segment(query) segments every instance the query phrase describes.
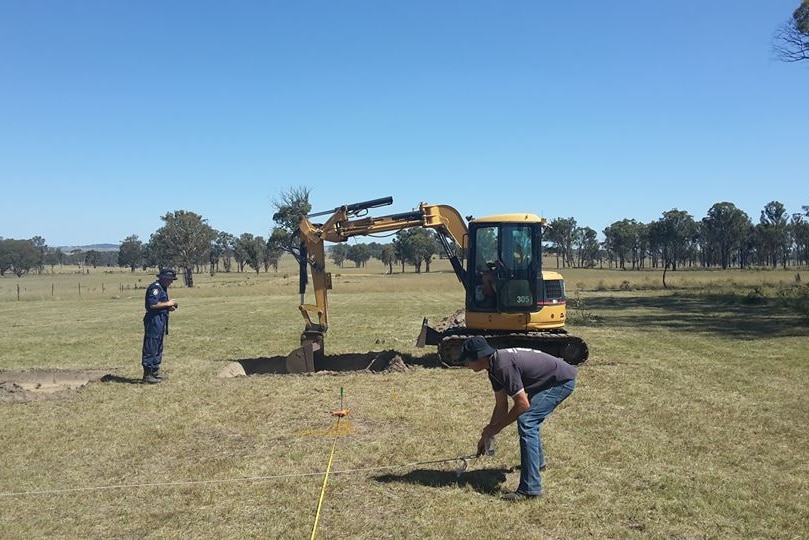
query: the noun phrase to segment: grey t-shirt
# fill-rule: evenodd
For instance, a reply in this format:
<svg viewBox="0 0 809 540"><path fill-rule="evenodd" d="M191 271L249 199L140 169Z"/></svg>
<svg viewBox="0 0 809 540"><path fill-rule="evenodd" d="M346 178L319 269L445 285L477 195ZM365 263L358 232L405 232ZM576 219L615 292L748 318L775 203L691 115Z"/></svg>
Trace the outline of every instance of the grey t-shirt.
<svg viewBox="0 0 809 540"><path fill-rule="evenodd" d="M504 389L511 398L524 389L529 398L539 392L575 378L577 374L577 369L562 360L544 352L525 348L498 349L492 357L491 367L488 371L492 389L496 392Z"/></svg>

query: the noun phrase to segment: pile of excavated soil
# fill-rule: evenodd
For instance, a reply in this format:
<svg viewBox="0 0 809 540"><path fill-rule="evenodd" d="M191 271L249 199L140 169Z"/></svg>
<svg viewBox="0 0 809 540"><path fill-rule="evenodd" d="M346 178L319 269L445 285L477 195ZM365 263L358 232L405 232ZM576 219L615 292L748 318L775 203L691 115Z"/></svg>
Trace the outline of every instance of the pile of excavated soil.
<svg viewBox="0 0 809 540"><path fill-rule="evenodd" d="M465 310L462 308L457 310L452 314L439 321L434 327L435 330L442 332L452 328L461 327L465 326Z"/></svg>
<svg viewBox="0 0 809 540"><path fill-rule="evenodd" d="M102 371L82 370L31 369L33 370L16 370L0 371L0 403L9 402L23 402L38 399L50 399L66 397L73 394L75 390L93 381L99 381L106 373Z"/></svg>

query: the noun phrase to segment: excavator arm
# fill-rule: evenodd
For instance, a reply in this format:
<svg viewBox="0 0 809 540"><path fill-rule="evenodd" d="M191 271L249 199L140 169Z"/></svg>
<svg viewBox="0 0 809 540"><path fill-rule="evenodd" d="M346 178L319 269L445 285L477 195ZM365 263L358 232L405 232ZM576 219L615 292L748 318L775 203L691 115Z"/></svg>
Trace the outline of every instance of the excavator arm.
<svg viewBox="0 0 809 540"><path fill-rule="evenodd" d="M341 206L331 211L313 214L303 217L299 223L300 247L299 263L300 267L300 289L301 301L299 308L306 324L301 337L301 346L287 356L287 371L291 373L315 371L315 362L322 362L324 355L324 336L328 328L328 292L332 287L331 274L325 270L325 242L340 243L352 237L397 231L415 227L429 228L437 231L459 281L466 286L466 272L449 241L451 239L464 254L467 250L468 230L465 221L457 210L450 206L421 203L418 209L410 212L375 217L367 216L368 209L393 204L392 196ZM305 299L307 279L307 266L311 269L312 282L315 304L306 304ZM324 224L312 223L311 218L331 214Z"/></svg>

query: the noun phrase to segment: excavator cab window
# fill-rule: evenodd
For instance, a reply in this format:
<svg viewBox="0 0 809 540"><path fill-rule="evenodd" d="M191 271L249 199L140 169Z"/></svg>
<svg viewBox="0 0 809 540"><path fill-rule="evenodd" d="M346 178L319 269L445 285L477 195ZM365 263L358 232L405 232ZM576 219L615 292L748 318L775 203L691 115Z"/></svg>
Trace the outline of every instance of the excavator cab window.
<svg viewBox="0 0 809 540"><path fill-rule="evenodd" d="M538 224L513 223L474 223L470 232L470 243L469 274L475 281L471 290L470 308L479 311L489 311L512 312L535 311L537 303L537 278L541 270L538 264L540 230Z"/></svg>

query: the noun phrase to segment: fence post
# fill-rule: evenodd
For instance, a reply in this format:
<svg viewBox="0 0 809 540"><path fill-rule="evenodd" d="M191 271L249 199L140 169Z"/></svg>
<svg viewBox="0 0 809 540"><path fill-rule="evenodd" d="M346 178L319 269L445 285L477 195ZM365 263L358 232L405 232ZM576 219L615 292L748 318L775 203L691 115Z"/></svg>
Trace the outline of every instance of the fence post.
<svg viewBox="0 0 809 540"><path fill-rule="evenodd" d="M17 287L17 299L19 302L20 298L20 286L18 282Z"/></svg>
<svg viewBox="0 0 809 540"><path fill-rule="evenodd" d="M81 284L79 281L78 286L78 292L80 298L81 296Z"/></svg>
<svg viewBox="0 0 809 540"><path fill-rule="evenodd" d="M52 298L54 295L54 285L52 282Z"/></svg>

